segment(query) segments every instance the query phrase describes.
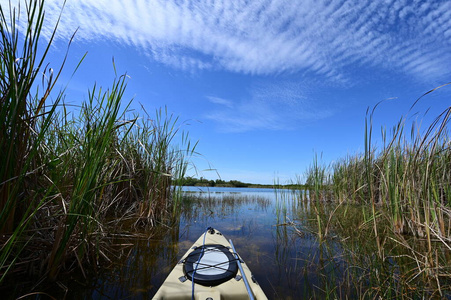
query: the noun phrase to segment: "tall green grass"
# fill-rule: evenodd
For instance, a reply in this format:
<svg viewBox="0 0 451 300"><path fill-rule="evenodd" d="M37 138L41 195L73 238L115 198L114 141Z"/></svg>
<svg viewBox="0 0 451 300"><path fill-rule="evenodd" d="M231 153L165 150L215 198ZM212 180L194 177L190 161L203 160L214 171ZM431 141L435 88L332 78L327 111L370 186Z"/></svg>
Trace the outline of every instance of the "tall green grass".
<svg viewBox="0 0 451 300"><path fill-rule="evenodd" d="M40 143L53 117L54 107L48 111L45 111L45 101L53 85L52 76L50 76L42 96L31 96L33 84L44 62L45 55L49 49L50 45L44 50L44 54L40 57L37 56L38 48L38 42L43 21L42 7L35 5L26 7L28 17L23 46L19 44L19 34L16 23L18 13L14 8L8 17L0 6L1 28L1 44L0 81L1 97L0 120L0 150L2 154L0 158L0 205L1 209L0 218L0 233L10 232L16 227L17 221L22 219L27 209L27 205L21 205L21 194L25 181L25 174L35 171ZM40 121L39 132L36 132ZM11 24L6 23L11 18ZM48 76L51 70L46 70Z"/></svg>
<svg viewBox="0 0 451 300"><path fill-rule="evenodd" d="M326 201L341 204L357 204L370 209L370 214L366 209L355 229L358 233L363 226L370 226L378 259L381 265L386 263L387 257L392 254L387 248L388 238L404 248L409 265L414 267L406 272L410 273L411 278L421 277L426 291L443 296L442 286L449 286L448 279L451 275L449 255L437 255L444 251L449 253L451 238L451 155L449 129L451 107L447 108L435 118L425 128L416 123L412 123L411 127L407 128L407 117L402 117L389 133L382 127L381 136L382 145L378 148L374 142L373 123L374 114L380 104L379 102L372 110L368 110L365 121L364 153L349 156L323 167L315 156L314 163L306 172L309 200L314 201L319 238L323 238L327 233L326 227L334 216L322 213L320 209L324 206ZM433 89L416 100L411 109L425 96L437 89Z"/></svg>
<svg viewBox="0 0 451 300"><path fill-rule="evenodd" d="M102 191L105 186L111 184L113 179L108 171L107 167L114 167L114 163L108 161L111 157L115 150L115 143L118 137L118 132L124 124L117 123L118 118L122 117L120 113L120 106L122 97L125 90L125 76L122 76L119 80L113 83L113 87L105 92L95 87L89 93L89 100L82 104L79 118L75 124L78 128L61 141L65 145L70 145L70 148L64 150L67 165L62 169L68 169L71 174L71 188L66 196L67 204L64 213L64 217L59 220L55 235L55 240L49 260L49 278L55 278L62 263L67 253L67 249L71 245L70 240L74 238L82 242L77 245L77 257L84 257L90 242L90 235L97 230L99 219L99 208L110 199L104 199ZM59 184L59 179L55 178L51 181ZM73 236L77 230L77 238ZM75 159L76 165L71 161Z"/></svg>
<svg viewBox="0 0 451 300"><path fill-rule="evenodd" d="M127 76L116 76L110 88L104 89L95 85L88 93L87 99L77 108L64 105L64 92L51 92L62 70L54 71L48 67L43 67L56 30L48 41L39 40L44 21L44 1L28 1L26 8L26 26L17 24L19 11L11 7L10 15L6 16L5 8L1 6L1 51L0 76L1 100L0 123L0 236L0 283L17 274L23 274L56 280L60 274L77 268L83 272L86 265L95 267L100 259L108 259L108 243L104 238L114 224L126 219L134 219L136 224L152 225L169 217L179 201L173 181L183 177L188 167L196 145L190 143L188 134L182 131L182 124L165 109L157 110L156 115L149 115L144 109L139 113L131 114L128 110L132 101L123 102L127 84ZM25 33L19 33L19 28L25 28ZM49 95L54 99L50 104ZM40 75L43 83L39 84Z"/></svg>
<svg viewBox="0 0 451 300"><path fill-rule="evenodd" d="M367 120L366 141L365 153L363 157L355 156L333 164L333 184L336 196L340 199L350 200L386 208L390 213L393 224L393 230L398 233L410 234L423 237L430 229L442 236L446 234L445 229L445 220L450 204L448 197L451 185L450 176L450 143L448 126L450 117L451 106L444 111L423 131L415 123L410 130L410 135L406 134L405 123L406 119L402 118L394 127L389 138L386 131L382 130L383 148L378 151L372 143L372 113Z"/></svg>
<svg viewBox="0 0 451 300"><path fill-rule="evenodd" d="M40 33L44 22L43 3L29 2L26 8L25 32L19 33L17 21L21 12L12 7L8 13L4 11L4 7L0 7L1 37L0 86L1 95L0 122L0 175L0 233L3 237L0 259L0 268L7 270L1 273L0 283L17 258L17 254L25 247L27 241L21 238L24 231L29 227L33 217L46 202L46 196L41 197L37 194L49 194L40 187L40 180L43 164L45 164L40 153L46 150L42 143L54 118L55 109L62 96L58 94L54 103L50 108L46 107L45 103L59 75L48 68L42 70L46 54L49 50L55 31L51 36L48 45L42 50L42 54L38 56ZM38 76L39 71L44 71L43 78L42 92L33 91L35 81Z"/></svg>

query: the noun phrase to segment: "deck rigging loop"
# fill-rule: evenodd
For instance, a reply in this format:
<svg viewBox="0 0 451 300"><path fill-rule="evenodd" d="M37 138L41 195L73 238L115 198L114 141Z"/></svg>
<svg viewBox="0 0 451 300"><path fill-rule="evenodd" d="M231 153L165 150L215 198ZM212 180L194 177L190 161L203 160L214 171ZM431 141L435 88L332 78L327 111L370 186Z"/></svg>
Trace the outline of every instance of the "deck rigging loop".
<svg viewBox="0 0 451 300"><path fill-rule="evenodd" d="M239 269L250 299L253 300L254 296L252 292L245 274L239 257L235 250L232 240L229 240L232 250L230 248L220 244L205 244L206 235L209 234L213 235L215 232L214 228L208 227L204 233L202 245L194 248L186 257L183 262L183 271L186 278L192 281L192 299L194 300L195 283L205 286L217 286L233 278L237 278L238 269Z"/></svg>
<svg viewBox="0 0 451 300"><path fill-rule="evenodd" d="M198 284L205 286L216 286L235 277L238 271L237 259L229 249L223 245L217 244L207 244L195 248L184 260L183 270L186 277Z"/></svg>

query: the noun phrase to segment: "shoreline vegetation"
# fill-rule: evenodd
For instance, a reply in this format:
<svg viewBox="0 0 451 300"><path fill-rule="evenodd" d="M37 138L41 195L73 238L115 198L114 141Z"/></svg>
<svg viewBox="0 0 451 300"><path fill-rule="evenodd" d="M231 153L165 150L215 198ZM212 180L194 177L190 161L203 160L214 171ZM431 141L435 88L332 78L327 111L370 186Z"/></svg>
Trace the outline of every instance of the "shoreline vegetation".
<svg viewBox="0 0 451 300"><path fill-rule="evenodd" d="M247 183L236 180L227 181L219 179L213 180L209 180L202 177L198 178L187 176L189 177L184 177L177 182L178 185L185 186L213 187L225 187L248 188L257 188L280 189L304 189L307 187L303 184L298 184L300 183L292 184L263 184Z"/></svg>
<svg viewBox="0 0 451 300"><path fill-rule="evenodd" d="M368 110L365 120L364 153L348 156L330 164L324 164L317 155L304 175L306 187L298 196L298 200L302 202L308 201L310 208L310 224L315 228L318 239L327 246L329 239L338 238L342 240L341 246L345 249L346 260L354 267L364 271L365 277L358 273L350 274L344 284L360 289L367 284L367 289L361 290L361 297L389 299L412 299L451 298L451 145L449 125L451 116L451 106L448 107L427 125L423 119L412 123L410 128L406 128L408 117L402 117L389 133L385 128L381 129L382 146L377 147L373 141L373 116L380 102L372 110ZM427 92L414 102L410 111L429 94L440 88L449 88L450 82ZM291 222L296 231L301 234L301 226Z"/></svg>
<svg viewBox="0 0 451 300"><path fill-rule="evenodd" d="M378 104L365 116L365 153L348 156L327 166L317 156L304 175L288 185L258 185L233 181L197 179L185 176L196 147L189 139L178 119L161 108L152 116L145 111L131 113L128 109L132 103L123 100L127 84L126 75L117 76L110 87L105 89L93 84L86 100L76 109L65 105L64 91L53 91L68 55L59 69L51 69L45 60L58 26L46 42L40 36L44 20L43 1L30 0L24 9L13 8L8 12L1 6L0 120L0 291L12 287L14 293L38 293L44 283L55 282L74 271L85 275L114 262L121 251L112 251L132 241L133 230L146 229L146 239L152 234L150 228L163 223L168 228L176 224L182 204L181 185L195 185L278 188L280 199L289 199L289 204L308 223L320 244L329 253L335 253L338 242L341 250L340 258L333 257L316 270L322 278L331 278L328 284L319 288L329 298L340 298L338 284L353 290L359 298L390 299L451 298L451 146L449 126L451 107L446 108L427 128L416 124L406 129L407 118L401 118L391 131L382 130L382 146L376 147L373 141L373 116ZM287 217L287 208L280 204L281 221L276 228L293 228L293 234L302 237L305 233L303 223ZM334 272L342 267L343 260L347 266L344 277L334 277ZM414 106L435 88L414 102ZM336 258L337 266L330 266Z"/></svg>
<svg viewBox="0 0 451 300"><path fill-rule="evenodd" d="M165 109L157 109L153 116L144 110L129 112L131 102L123 99L127 84L127 75L116 76L110 88L103 88L94 84L80 106L66 105L64 91L53 91L69 54L64 57L62 65L54 70L46 60L58 26L57 22L48 41L40 36L44 22L44 1L31 1L23 7L0 6L0 45L1 49L0 72L0 242L0 290L11 284L15 288L26 282L39 289L40 283L54 282L73 272L80 272L84 276L102 263L108 265L120 251L111 250L121 244L121 237L134 228L155 226L157 222L169 222L166 216L175 210L180 199L179 187L173 185L173 179L184 177L196 145L190 143L188 135L181 131L182 124Z"/></svg>

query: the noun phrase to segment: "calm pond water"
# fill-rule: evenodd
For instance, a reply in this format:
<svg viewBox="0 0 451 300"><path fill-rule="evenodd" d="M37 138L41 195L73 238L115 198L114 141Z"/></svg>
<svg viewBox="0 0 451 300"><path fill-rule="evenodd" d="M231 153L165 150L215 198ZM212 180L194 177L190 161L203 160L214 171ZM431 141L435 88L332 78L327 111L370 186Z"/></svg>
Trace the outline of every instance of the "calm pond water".
<svg viewBox="0 0 451 300"><path fill-rule="evenodd" d="M285 224L289 221L295 221L302 230L303 217L292 213L300 203L292 200L296 197L288 191L276 194L273 189L223 188L210 188L186 187L184 193L187 197L180 217L180 221L170 228L163 229L160 234L151 238L131 239L127 242L134 245L128 248L129 254L126 259L117 261L110 267L105 269L93 278L91 286L68 287L69 291L65 296L70 299L151 299L175 264L205 230L211 226L221 231L228 239L232 239L237 251L248 265L269 299L325 298L324 290L331 289L330 284L345 265L335 257L339 250L338 244L333 253L328 252L331 248L324 249L318 244L316 236L307 230L300 235L292 227ZM318 275L318 268L332 275ZM330 268L326 262L333 262ZM343 291L348 296L353 295Z"/></svg>
<svg viewBox="0 0 451 300"><path fill-rule="evenodd" d="M362 223L362 213L367 215L365 206L349 205L340 208L342 212L335 212L339 207L327 204L316 207L300 195L287 190L233 188L212 188L186 187L180 209L172 221L158 225L151 231L133 224L123 224L118 233L105 236L113 241L114 249L108 244L99 255L111 258L110 263L100 264L95 272L90 272L92 265L87 266L84 274L75 274L59 279L58 283L47 287L40 286L25 298L44 299L151 299L180 258L205 231L210 226L220 230L228 239L232 239L237 251L249 267L269 299L353 299L381 293L389 298L405 298L406 292L413 299L432 298L438 295L416 293L415 284L422 286L424 281L403 283L406 274L412 275L411 259L403 265L403 258L410 254L401 246L401 252L391 252L398 243L389 244L390 238L384 247L388 250L383 263L378 260L374 240L368 239L372 233L372 227ZM339 222L327 229L328 235L320 244L316 231L316 209L320 209L323 217L340 214ZM0 298L13 299L28 293L33 283L26 278L18 278L5 295L0 293ZM446 286L439 298L451 299L450 283L443 281ZM424 241L413 239L420 252L425 246ZM442 253L449 254L445 248Z"/></svg>

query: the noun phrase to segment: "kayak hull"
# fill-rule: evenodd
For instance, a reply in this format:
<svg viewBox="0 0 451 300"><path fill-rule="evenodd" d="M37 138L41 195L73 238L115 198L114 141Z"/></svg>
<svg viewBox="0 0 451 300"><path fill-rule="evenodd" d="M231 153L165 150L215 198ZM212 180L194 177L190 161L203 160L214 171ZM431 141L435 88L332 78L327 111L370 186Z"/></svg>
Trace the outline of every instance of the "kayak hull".
<svg viewBox="0 0 451 300"><path fill-rule="evenodd" d="M190 256L201 247L208 248L209 245L221 245L235 257L231 245L223 235L217 229L209 229L206 233L202 234L199 238L181 259L170 273L156 294L153 299L158 300L168 299L175 300L192 299L192 292L193 284L190 276L186 274L186 266L184 271L184 263L189 260ZM240 270L237 270L235 275L230 279L214 286L206 286L204 282L203 284L194 283L194 299L204 300L207 299L217 300L240 299L249 299L249 295L245 285L243 275ZM254 278L248 266L240 259L241 265L246 277L254 298L259 300L268 299ZM201 267L199 268L198 275L202 275ZM231 257L228 253L226 257ZM195 279L197 274L193 274Z"/></svg>

